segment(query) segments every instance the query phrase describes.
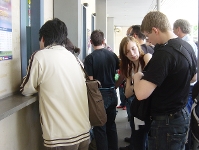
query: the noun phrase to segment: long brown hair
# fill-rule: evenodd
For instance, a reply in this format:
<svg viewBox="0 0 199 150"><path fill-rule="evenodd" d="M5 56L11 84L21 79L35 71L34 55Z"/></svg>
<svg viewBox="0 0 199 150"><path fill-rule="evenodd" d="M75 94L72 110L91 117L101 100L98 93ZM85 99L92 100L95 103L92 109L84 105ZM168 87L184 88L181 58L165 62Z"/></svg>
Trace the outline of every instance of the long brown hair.
<svg viewBox="0 0 199 150"><path fill-rule="evenodd" d="M138 42L135 38L131 36L128 36L123 38L120 44L119 50L120 64L120 70L123 75L127 78L132 75L132 69L135 69L135 64L130 60L128 58L126 55L127 55L127 45L130 41L135 42L137 47L138 47L139 55L140 53L139 59L140 65L141 63L141 68L143 69L145 65L144 58L143 60L144 52L141 48L139 43Z"/></svg>
<svg viewBox="0 0 199 150"><path fill-rule="evenodd" d="M68 39L67 37L66 42L65 48L70 51L70 52L74 54L75 53L77 53L79 56L80 50L81 49L77 47L73 45L73 44L69 38Z"/></svg>

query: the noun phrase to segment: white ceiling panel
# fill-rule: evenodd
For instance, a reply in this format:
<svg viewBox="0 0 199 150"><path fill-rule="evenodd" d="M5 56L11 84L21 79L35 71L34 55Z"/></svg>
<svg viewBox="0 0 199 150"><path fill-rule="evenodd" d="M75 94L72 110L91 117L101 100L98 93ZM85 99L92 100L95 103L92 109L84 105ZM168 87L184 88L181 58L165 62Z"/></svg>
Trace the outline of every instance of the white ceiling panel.
<svg viewBox="0 0 199 150"><path fill-rule="evenodd" d="M114 17L114 22L115 26L125 26L125 27L137 24L141 24L142 20L146 14L150 11L155 10L157 10L157 0L107 0L107 17ZM166 14L172 24L176 19L185 19L189 21L190 23L194 25L198 23L198 0L159 0L160 2L160 11L161 11Z"/></svg>
<svg viewBox="0 0 199 150"><path fill-rule="evenodd" d="M134 24L141 24L141 22L143 18L149 11L153 9L156 3L153 2L157 0L107 0L107 17L114 17L114 22L115 26L130 26Z"/></svg>

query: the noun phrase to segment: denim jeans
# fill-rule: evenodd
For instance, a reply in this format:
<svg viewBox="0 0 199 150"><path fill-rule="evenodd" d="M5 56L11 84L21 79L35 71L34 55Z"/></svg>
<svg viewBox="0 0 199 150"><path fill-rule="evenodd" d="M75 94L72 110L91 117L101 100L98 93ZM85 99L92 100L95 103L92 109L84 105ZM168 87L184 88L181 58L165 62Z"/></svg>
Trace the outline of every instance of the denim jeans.
<svg viewBox="0 0 199 150"><path fill-rule="evenodd" d="M134 95L128 98L126 98L126 107L128 118L129 122L131 118L130 107L132 102L134 98ZM131 127L131 123L130 121L130 125Z"/></svg>
<svg viewBox="0 0 199 150"><path fill-rule="evenodd" d="M124 87L123 86L119 86L120 102L121 100L120 106L122 106L122 107L126 106L126 98L124 92Z"/></svg>
<svg viewBox="0 0 199 150"><path fill-rule="evenodd" d="M160 120L153 120L151 124L151 128L148 136L149 148L149 150L184 150L185 148L185 144L186 140L187 132L189 128L189 124L190 118L188 111L186 109L182 109L181 111L181 115L179 117L172 119L167 118L167 119L159 121Z"/></svg>
<svg viewBox="0 0 199 150"><path fill-rule="evenodd" d="M116 108L118 100L117 97L116 90L114 89L100 89L100 90L102 94L107 115L107 123L103 126L95 126L93 129L96 142L97 150L118 150L118 141L116 125L115 121L116 115Z"/></svg>
<svg viewBox="0 0 199 150"><path fill-rule="evenodd" d="M194 101L193 102L192 96L192 92L193 86L190 86L189 92L188 99L186 107L188 109L189 115L191 113L191 109ZM185 146L185 150L190 150L192 146L192 137L190 131L188 131L188 141Z"/></svg>
<svg viewBox="0 0 199 150"><path fill-rule="evenodd" d="M193 102L194 102L192 98L192 92L193 86L190 86L189 92L188 101L186 106L188 110L189 113L191 113L191 110Z"/></svg>

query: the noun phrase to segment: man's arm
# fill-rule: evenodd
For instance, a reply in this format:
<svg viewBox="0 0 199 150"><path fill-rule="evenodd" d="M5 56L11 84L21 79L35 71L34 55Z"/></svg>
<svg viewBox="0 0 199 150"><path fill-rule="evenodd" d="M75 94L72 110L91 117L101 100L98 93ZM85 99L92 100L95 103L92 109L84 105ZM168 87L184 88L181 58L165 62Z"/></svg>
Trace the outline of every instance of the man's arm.
<svg viewBox="0 0 199 150"><path fill-rule="evenodd" d="M120 74L118 79L115 84L115 89L116 89L121 85L125 78L124 75Z"/></svg>
<svg viewBox="0 0 199 150"><path fill-rule="evenodd" d="M31 60L30 60L27 72L27 74L23 79L23 81L20 87L20 90L23 95L28 96L32 95L38 92L38 84L40 84L40 81L38 76L41 71L41 69L37 67L41 65L39 65L37 60L35 59ZM31 71L30 69L31 67Z"/></svg>
<svg viewBox="0 0 199 150"><path fill-rule="evenodd" d="M139 72L135 74L134 77L134 91L136 96L138 100L143 100L149 97L155 89L158 86L156 85L155 84L148 81L142 79L141 81L141 79L143 75L143 73L141 72Z"/></svg>

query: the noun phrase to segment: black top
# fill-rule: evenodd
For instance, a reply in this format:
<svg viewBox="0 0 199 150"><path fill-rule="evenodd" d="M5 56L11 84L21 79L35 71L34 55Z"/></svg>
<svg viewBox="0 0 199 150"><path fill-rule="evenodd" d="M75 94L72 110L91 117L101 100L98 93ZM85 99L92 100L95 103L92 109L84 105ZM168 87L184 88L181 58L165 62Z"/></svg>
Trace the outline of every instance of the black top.
<svg viewBox="0 0 199 150"><path fill-rule="evenodd" d="M154 53L154 49L152 47L145 44L142 44L141 47L145 54L149 53L152 54Z"/></svg>
<svg viewBox="0 0 199 150"><path fill-rule="evenodd" d="M119 59L116 54L106 49L97 49L99 50L95 50L85 58L84 65L84 67L89 76L93 76L93 78L98 80L101 82L102 88L107 88L115 86L115 74L117 69L119 69Z"/></svg>
<svg viewBox="0 0 199 150"><path fill-rule="evenodd" d="M193 50L191 46L186 42L178 38L169 40L167 44L161 45L156 45L154 50L153 56L149 62L147 66L147 70L144 75L143 79L151 82L157 85L156 89L152 92L151 114L152 116L161 115L172 113L174 113L185 107L188 97L190 84L190 80L192 79L194 74L196 73L196 69L193 70L191 75L189 63L186 58L180 53L168 44L175 39L175 44L179 47L181 51L189 51L191 57L193 61L192 64L193 68L197 68L196 67L196 58Z"/></svg>

